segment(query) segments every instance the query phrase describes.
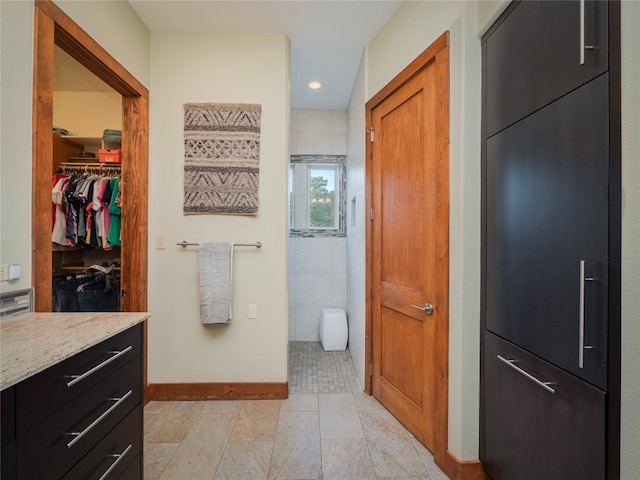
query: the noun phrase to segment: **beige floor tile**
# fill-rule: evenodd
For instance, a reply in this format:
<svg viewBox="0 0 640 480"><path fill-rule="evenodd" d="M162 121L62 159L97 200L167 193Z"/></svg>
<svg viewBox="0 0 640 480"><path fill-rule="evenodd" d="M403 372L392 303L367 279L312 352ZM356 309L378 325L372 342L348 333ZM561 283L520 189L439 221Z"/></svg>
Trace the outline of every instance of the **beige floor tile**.
<svg viewBox="0 0 640 480"><path fill-rule="evenodd" d="M315 479L322 478L320 437L318 416L317 412L293 411L285 411L280 413L270 470L269 479Z"/></svg>
<svg viewBox="0 0 640 480"><path fill-rule="evenodd" d="M281 411L318 411L318 394L291 394L288 399L284 400L282 403Z"/></svg>
<svg viewBox="0 0 640 480"><path fill-rule="evenodd" d="M432 480L447 480L448 478L444 472L435 464L433 454L425 447L414 437L412 440L417 452Z"/></svg>
<svg viewBox="0 0 640 480"><path fill-rule="evenodd" d="M162 413L147 413L145 407L144 418L144 439L145 443L179 443L183 441L192 426L198 417L199 413L184 413L167 411Z"/></svg>
<svg viewBox="0 0 640 480"><path fill-rule="evenodd" d="M214 480L239 480L243 479L252 480L268 480L269 470L273 447L273 442L269 441L263 442L230 442L227 447L221 460L215 475Z"/></svg>
<svg viewBox="0 0 640 480"><path fill-rule="evenodd" d="M361 412L372 412L385 417L390 420L396 419L391 413L379 402L374 397L363 392L353 393L353 397L358 411Z"/></svg>
<svg viewBox="0 0 640 480"><path fill-rule="evenodd" d="M243 402L238 400L217 400L213 401L208 401L198 402L203 404L202 408L201 413L239 413L242 407Z"/></svg>
<svg viewBox="0 0 640 480"><path fill-rule="evenodd" d="M211 480L215 473L232 431L237 415L232 413L222 414L201 414L171 459L159 480Z"/></svg>
<svg viewBox="0 0 640 480"><path fill-rule="evenodd" d="M275 437L276 429L282 401L278 400L257 400L253 401L243 401L241 410L238 416L236 424L231 436L231 441L272 441Z"/></svg>
<svg viewBox="0 0 640 480"><path fill-rule="evenodd" d="M359 412L366 439L377 476L383 478L392 477L423 477L428 475L425 468L406 429L394 418L389 418L388 412L381 412L373 408Z"/></svg>
<svg viewBox="0 0 640 480"><path fill-rule="evenodd" d="M334 367L343 369L344 358L332 363L337 357L315 351L321 348L314 345L314 352L304 350L297 375L305 375L318 383L312 391L297 392L294 388L288 400L238 401L187 401L151 402L144 409L145 435L145 480L246 480L281 479L368 480L379 479L446 480L445 476L433 462L433 457L376 399L358 390L340 390L335 386L347 381L335 376ZM331 383L321 387L319 363L332 367L327 370Z"/></svg>
<svg viewBox="0 0 640 480"><path fill-rule="evenodd" d="M150 401L144 408L145 413L200 413L203 407L206 402L196 401Z"/></svg>
<svg viewBox="0 0 640 480"><path fill-rule="evenodd" d="M149 443L144 445L144 480L158 480L163 471L180 444L178 443Z"/></svg>
<svg viewBox="0 0 640 480"><path fill-rule="evenodd" d="M349 394L318 394L319 406L320 431L322 439L337 438L364 438L364 434L362 428L354 400L353 395Z"/></svg>
<svg viewBox="0 0 640 480"><path fill-rule="evenodd" d="M356 439L322 439L322 467L324 480L376 480L376 474L368 450L366 441L363 437Z"/></svg>

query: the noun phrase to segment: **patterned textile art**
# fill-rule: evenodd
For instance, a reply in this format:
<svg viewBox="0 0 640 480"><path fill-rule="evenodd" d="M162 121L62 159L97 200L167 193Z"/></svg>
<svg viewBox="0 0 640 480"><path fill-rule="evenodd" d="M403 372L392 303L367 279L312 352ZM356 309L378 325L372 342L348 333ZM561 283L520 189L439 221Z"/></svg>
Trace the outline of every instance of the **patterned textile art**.
<svg viewBox="0 0 640 480"><path fill-rule="evenodd" d="M258 208L261 106L253 104L186 103L184 107L184 143L185 147L184 176L184 214L215 214L256 215Z"/></svg>

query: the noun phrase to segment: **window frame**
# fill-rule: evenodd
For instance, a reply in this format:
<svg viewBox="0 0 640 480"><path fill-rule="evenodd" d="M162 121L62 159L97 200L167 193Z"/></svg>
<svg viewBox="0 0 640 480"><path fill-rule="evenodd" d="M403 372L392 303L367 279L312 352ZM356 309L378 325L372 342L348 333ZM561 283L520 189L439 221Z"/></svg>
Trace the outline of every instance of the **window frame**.
<svg viewBox="0 0 640 480"><path fill-rule="evenodd" d="M294 225L289 224L289 231L290 237L346 237L346 155L290 155L289 179L293 179L293 185L289 184L289 220L293 217ZM335 166L336 176L336 207L334 227L310 227L310 168L323 165L329 167Z"/></svg>

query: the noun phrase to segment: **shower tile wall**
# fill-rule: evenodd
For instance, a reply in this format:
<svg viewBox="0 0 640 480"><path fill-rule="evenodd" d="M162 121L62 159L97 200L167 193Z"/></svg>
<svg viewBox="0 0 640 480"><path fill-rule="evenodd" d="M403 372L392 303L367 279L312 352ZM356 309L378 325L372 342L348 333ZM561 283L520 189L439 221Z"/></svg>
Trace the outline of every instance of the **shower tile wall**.
<svg viewBox="0 0 640 480"><path fill-rule="evenodd" d="M319 341L318 328L322 308L341 308L346 310L346 237L339 238L289 238L289 261L288 265L289 283L289 340L298 341ZM313 154L346 155L346 110L315 110L293 109L291 116L291 154Z"/></svg>

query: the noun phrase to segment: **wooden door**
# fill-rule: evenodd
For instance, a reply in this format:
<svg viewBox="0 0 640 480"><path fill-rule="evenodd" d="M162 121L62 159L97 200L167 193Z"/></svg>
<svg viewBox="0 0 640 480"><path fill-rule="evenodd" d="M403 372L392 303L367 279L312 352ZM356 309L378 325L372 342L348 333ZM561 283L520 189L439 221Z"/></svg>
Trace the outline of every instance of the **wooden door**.
<svg viewBox="0 0 640 480"><path fill-rule="evenodd" d="M448 110L448 94L442 99L443 89L448 90L448 58L432 56L425 66L372 108L370 113L374 137L371 150L371 190L370 267L372 338L372 394L386 407L428 448L435 453L446 441L446 397L448 297Z"/></svg>

